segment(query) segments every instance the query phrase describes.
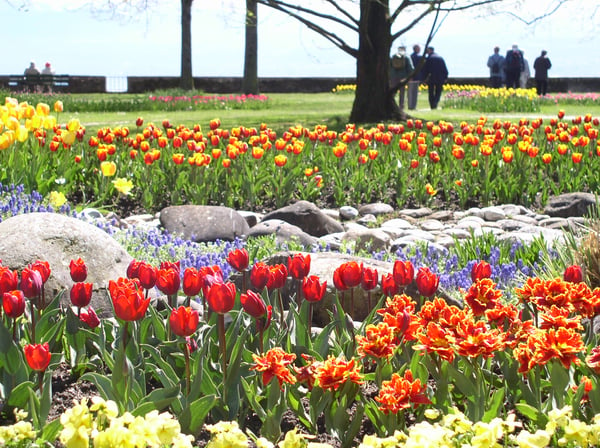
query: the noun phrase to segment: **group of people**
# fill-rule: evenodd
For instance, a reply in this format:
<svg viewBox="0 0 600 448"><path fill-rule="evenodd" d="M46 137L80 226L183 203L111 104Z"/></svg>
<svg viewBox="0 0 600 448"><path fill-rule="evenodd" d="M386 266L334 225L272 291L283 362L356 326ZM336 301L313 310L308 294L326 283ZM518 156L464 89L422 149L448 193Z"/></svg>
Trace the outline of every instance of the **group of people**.
<svg viewBox="0 0 600 448"><path fill-rule="evenodd" d="M507 51L506 56L501 56L499 46L494 47L494 53L488 58L487 65L490 71L490 80L492 88L498 88L504 86L511 88L526 88L530 73L528 61L524 58L524 52L519 48L517 44L513 44L511 49ZM538 95L546 95L548 87L548 71L552 66L546 50L542 50L540 55L534 60L534 77L536 84L536 91Z"/></svg>
<svg viewBox="0 0 600 448"><path fill-rule="evenodd" d="M406 85L408 85L408 109L412 110L416 109L419 86L422 82L427 82L429 88L428 92L429 102L431 109L436 109L439 103L441 97L443 86L448 77L448 71L444 59L434 51L434 47L427 47L425 54L421 55L421 47L418 45L414 45L412 54L407 56L406 51L406 47L402 46L398 47L397 53L393 55L390 61L390 87L393 93L399 92L399 105L401 110L404 110Z"/></svg>
<svg viewBox="0 0 600 448"><path fill-rule="evenodd" d="M54 75L55 73L51 66L51 62L46 62L44 69L42 69L41 73L40 71L36 65L35 61L31 61L29 67L25 69L24 74L27 75Z"/></svg>

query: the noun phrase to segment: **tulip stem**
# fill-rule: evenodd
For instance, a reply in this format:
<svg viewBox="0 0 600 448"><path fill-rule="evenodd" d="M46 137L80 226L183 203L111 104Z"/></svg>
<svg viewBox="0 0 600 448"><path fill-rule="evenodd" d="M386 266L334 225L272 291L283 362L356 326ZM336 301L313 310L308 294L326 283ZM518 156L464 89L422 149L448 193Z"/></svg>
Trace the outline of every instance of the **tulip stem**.
<svg viewBox="0 0 600 448"><path fill-rule="evenodd" d="M43 382L45 370L43 371L39 371L38 374L38 386L40 394L41 397L43 393L43 386L44 380Z"/></svg>
<svg viewBox="0 0 600 448"><path fill-rule="evenodd" d="M219 313L217 317L217 328L218 332L219 344L221 352L221 356L223 375L223 379L225 383L227 376L227 361L226 356L227 352L226 345L224 315ZM224 388L224 395L226 391L226 388Z"/></svg>
<svg viewBox="0 0 600 448"><path fill-rule="evenodd" d="M297 284L296 303L297 301L298 310L299 310L301 305L301 301L302 297L301 296L302 290L301 285L302 287L302 280L297 280Z"/></svg>
<svg viewBox="0 0 600 448"><path fill-rule="evenodd" d="M283 329L284 323L284 308L282 296L281 289L278 288L278 300L280 316L280 324Z"/></svg>
<svg viewBox="0 0 600 448"><path fill-rule="evenodd" d="M31 343L34 344L36 343L36 331L35 333L36 325L36 313L34 303L35 302L31 301Z"/></svg>
<svg viewBox="0 0 600 448"><path fill-rule="evenodd" d="M190 357L188 344L184 341L184 353L185 363L186 385L186 395L189 396L190 392Z"/></svg>
<svg viewBox="0 0 600 448"><path fill-rule="evenodd" d="M355 313L354 306L355 306L354 299L354 288L351 288L351 292L350 307L350 315L353 320L354 318Z"/></svg>

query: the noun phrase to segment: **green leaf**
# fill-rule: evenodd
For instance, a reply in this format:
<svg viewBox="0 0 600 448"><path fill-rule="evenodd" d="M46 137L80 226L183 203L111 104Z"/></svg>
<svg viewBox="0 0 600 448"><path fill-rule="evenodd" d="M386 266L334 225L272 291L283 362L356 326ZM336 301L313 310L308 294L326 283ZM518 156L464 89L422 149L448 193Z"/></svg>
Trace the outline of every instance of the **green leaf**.
<svg viewBox="0 0 600 448"><path fill-rule="evenodd" d="M179 419L183 433L198 434L202 427L207 416L218 401L215 395L207 395L191 403L183 412Z"/></svg>
<svg viewBox="0 0 600 448"><path fill-rule="evenodd" d="M487 400L487 410L484 414L482 418L482 422L490 422L493 418L498 417L503 406L504 402L505 391L504 387L497 389L493 392L491 400Z"/></svg>
<svg viewBox="0 0 600 448"><path fill-rule="evenodd" d="M458 389L471 401L475 401L476 397L476 388L470 379L461 372L456 369L453 365L447 363L447 369L449 377L448 381L450 382L454 381Z"/></svg>
<svg viewBox="0 0 600 448"><path fill-rule="evenodd" d="M544 416L542 412L539 411L534 407L526 403L520 402L515 404L515 408L522 414L533 422L539 427L542 427L542 425L545 425L545 419L548 420Z"/></svg>
<svg viewBox="0 0 600 448"><path fill-rule="evenodd" d="M51 444L57 442L60 431L64 428L63 427L58 418L43 426L41 435L41 439Z"/></svg>
<svg viewBox="0 0 600 448"><path fill-rule="evenodd" d="M11 391L10 396L7 401L8 405L15 408L26 409L28 403L30 394L33 390L35 386L33 382L29 381L26 381L19 384Z"/></svg>
<svg viewBox="0 0 600 448"><path fill-rule="evenodd" d="M85 380L90 382L94 384L98 389L102 397L106 400L111 400L117 402L119 401L114 391L111 379L104 375L94 372L88 372L81 376L81 380Z"/></svg>
<svg viewBox="0 0 600 448"><path fill-rule="evenodd" d="M173 386L175 387L155 389L138 403L136 408L132 412L133 415L142 416L155 409L160 411L168 407L179 394L180 390L179 386Z"/></svg>
<svg viewBox="0 0 600 448"><path fill-rule="evenodd" d="M257 389L254 385L249 383L246 379L242 377L241 379L241 383L247 399L249 403L251 408L257 415L260 420L264 421L267 416L267 414L265 410L260 403L259 397L257 394Z"/></svg>

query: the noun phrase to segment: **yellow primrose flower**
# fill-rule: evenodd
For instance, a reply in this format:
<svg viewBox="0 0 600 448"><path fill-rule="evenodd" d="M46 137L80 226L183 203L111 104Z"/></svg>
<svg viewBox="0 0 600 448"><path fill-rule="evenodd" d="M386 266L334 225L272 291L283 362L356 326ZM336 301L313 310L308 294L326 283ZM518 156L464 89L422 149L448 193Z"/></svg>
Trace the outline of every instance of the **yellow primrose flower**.
<svg viewBox="0 0 600 448"><path fill-rule="evenodd" d="M122 178L118 178L112 181L112 182L116 190L120 193L126 196L130 194L132 189L133 189L133 184L131 180L129 180Z"/></svg>
<svg viewBox="0 0 600 448"><path fill-rule="evenodd" d="M438 448L444 446L452 446L452 441L456 439L457 435L455 432L438 424L431 424L427 422L422 422L414 425L409 429L408 438L403 446L406 448Z"/></svg>
<svg viewBox="0 0 600 448"><path fill-rule="evenodd" d="M590 445L590 437L591 429L586 423L576 419L571 419L568 423L564 428L564 436L559 440L559 444L564 438L565 443L574 442L574 446L585 447Z"/></svg>
<svg viewBox="0 0 600 448"><path fill-rule="evenodd" d="M526 430L522 430L517 436L515 440L519 448L543 448L547 447L551 439L551 435L546 431L542 430L538 430L533 434Z"/></svg>
<svg viewBox="0 0 600 448"><path fill-rule="evenodd" d="M559 428L564 428L568 423L571 418L572 412L572 407L567 405L561 409L553 409L548 412L548 422L546 426L545 430L551 434L552 434Z"/></svg>
<svg viewBox="0 0 600 448"><path fill-rule="evenodd" d="M100 166L101 170L103 176L107 177L111 177L115 175L116 171L116 167L117 168L115 163L111 161L103 161Z"/></svg>
<svg viewBox="0 0 600 448"><path fill-rule="evenodd" d="M257 448L274 448L274 444L265 438L264 437L260 437L256 440L256 444Z"/></svg>
<svg viewBox="0 0 600 448"><path fill-rule="evenodd" d="M473 431L475 434L471 440L471 446L474 448L483 448L502 447L497 442L503 437L504 433L502 425L503 421L499 418L494 418L490 423L476 422L473 426Z"/></svg>
<svg viewBox="0 0 600 448"><path fill-rule="evenodd" d="M303 448L307 447L308 443L306 439L308 436L302 433L298 433L298 429L294 428L293 430L287 432L284 439L278 443L278 448Z"/></svg>
<svg viewBox="0 0 600 448"><path fill-rule="evenodd" d="M424 413L425 418L430 419L428 420L433 420L437 419L440 415L440 411L437 409L431 408L429 408L425 410Z"/></svg>
<svg viewBox="0 0 600 448"><path fill-rule="evenodd" d="M205 428L212 434L211 439L206 446L209 448L247 448L249 444L247 436L241 431L237 422L235 421L222 421L212 425L205 425Z"/></svg>

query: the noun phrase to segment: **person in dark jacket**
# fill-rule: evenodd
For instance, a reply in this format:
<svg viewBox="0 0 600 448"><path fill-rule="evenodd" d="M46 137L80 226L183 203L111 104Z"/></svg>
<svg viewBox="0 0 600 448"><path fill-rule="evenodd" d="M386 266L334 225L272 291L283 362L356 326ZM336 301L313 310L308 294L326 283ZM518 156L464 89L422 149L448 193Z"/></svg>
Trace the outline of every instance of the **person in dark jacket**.
<svg viewBox="0 0 600 448"><path fill-rule="evenodd" d="M507 53L505 57L505 64L506 86L508 88L520 88L520 77L525 68L523 54L516 43L512 47Z"/></svg>
<svg viewBox="0 0 600 448"><path fill-rule="evenodd" d="M534 64L535 77L537 94L540 95L546 95L547 91L548 83L548 71L552 65L549 59L545 50L542 50L541 55L535 59Z"/></svg>
<svg viewBox="0 0 600 448"><path fill-rule="evenodd" d="M493 54L488 58L487 65L490 70L490 80L492 88L501 88L504 78L504 72L505 58L499 54L500 49L497 45L493 50Z"/></svg>
<svg viewBox="0 0 600 448"><path fill-rule="evenodd" d="M397 48L397 53L392 56L390 60L390 87L393 92L399 92L399 104L400 110L404 110L406 85L409 77L413 70L411 59L406 54L406 47L402 46Z"/></svg>
<svg viewBox="0 0 600 448"><path fill-rule="evenodd" d="M443 88L443 85L446 81L448 77L448 71L444 60L441 56L434 52L434 47L427 47L427 58L424 69L424 76L428 84L429 102L431 109L436 109L440 100Z"/></svg>

